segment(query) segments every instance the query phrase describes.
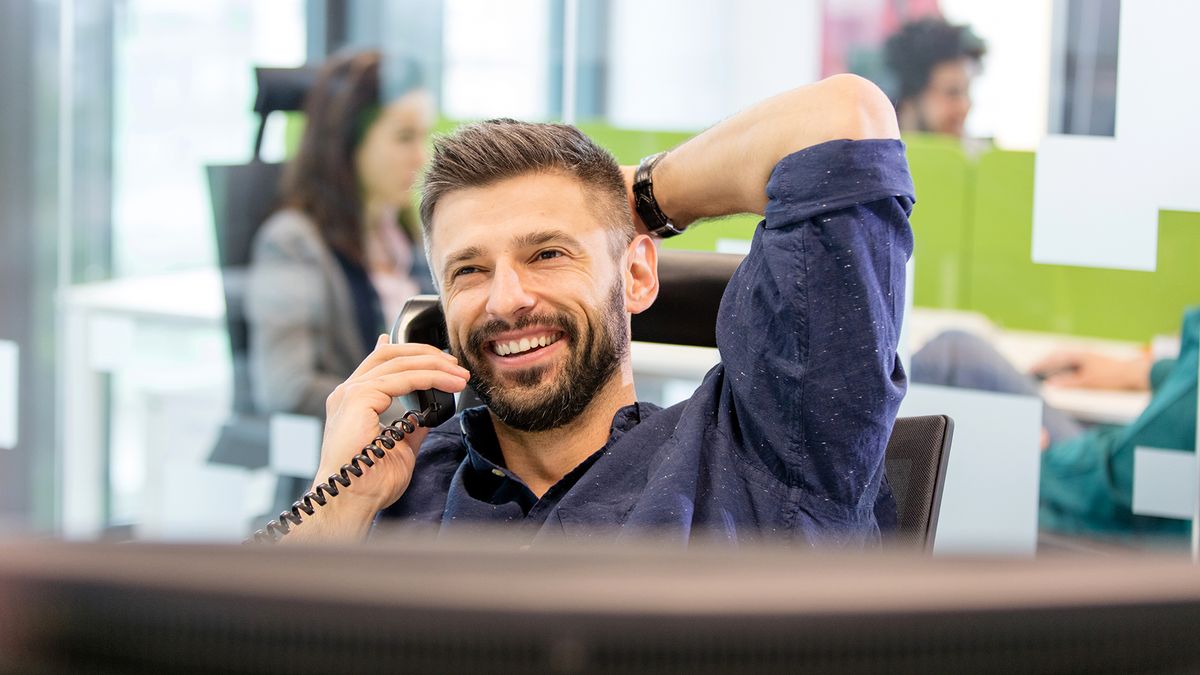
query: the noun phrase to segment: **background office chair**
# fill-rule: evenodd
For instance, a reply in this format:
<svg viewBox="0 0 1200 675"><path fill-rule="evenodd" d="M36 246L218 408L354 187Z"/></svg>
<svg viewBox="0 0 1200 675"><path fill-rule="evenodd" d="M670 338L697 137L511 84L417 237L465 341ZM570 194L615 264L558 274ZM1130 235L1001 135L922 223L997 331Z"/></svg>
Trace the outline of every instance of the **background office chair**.
<svg viewBox="0 0 1200 675"><path fill-rule="evenodd" d="M315 77L316 68L256 68L258 91L254 109L260 118L251 160L248 164L230 165L209 165L207 169L219 261L226 304L226 326L229 334L233 371L232 416L221 429L209 461L254 469L267 466L269 459L269 418L256 410L251 395L248 359L248 329L244 308L244 286L254 238L259 228L277 206L283 164L263 162L260 155L267 118L274 111L301 111L305 96Z"/></svg>
<svg viewBox="0 0 1200 675"><path fill-rule="evenodd" d="M932 551L953 431L953 422L947 415L897 418L886 452L885 469L897 504L897 530L888 537L887 546ZM716 347L715 327L719 303L728 281L742 259L740 255L667 250L659 251L659 277L662 300L632 319L632 340L707 347ZM419 342L446 348L447 342L444 319L437 296L423 295L411 299L398 317L395 333L408 342ZM459 398L458 409L480 404L469 388Z"/></svg>

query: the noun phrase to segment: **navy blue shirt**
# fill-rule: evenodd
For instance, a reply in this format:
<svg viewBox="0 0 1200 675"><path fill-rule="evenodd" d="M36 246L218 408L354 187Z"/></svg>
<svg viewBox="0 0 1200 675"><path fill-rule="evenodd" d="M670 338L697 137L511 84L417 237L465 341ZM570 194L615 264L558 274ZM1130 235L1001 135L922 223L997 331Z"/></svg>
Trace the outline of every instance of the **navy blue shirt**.
<svg viewBox="0 0 1200 675"><path fill-rule="evenodd" d="M504 522L532 543L560 537L607 538L651 534L685 542L693 538L798 540L814 546L861 547L879 542L881 525L895 517L884 475L884 452L907 381L896 352L904 304L905 265L913 245L908 219L914 197L902 142L894 140L832 141L790 154L775 167L767 186L768 205L746 256L723 294L716 329L721 362L710 371L690 399L666 409L642 402L618 410L607 442L538 499L504 464L489 414L484 408L470 409L429 433L421 446L410 488L381 517L449 528Z"/></svg>

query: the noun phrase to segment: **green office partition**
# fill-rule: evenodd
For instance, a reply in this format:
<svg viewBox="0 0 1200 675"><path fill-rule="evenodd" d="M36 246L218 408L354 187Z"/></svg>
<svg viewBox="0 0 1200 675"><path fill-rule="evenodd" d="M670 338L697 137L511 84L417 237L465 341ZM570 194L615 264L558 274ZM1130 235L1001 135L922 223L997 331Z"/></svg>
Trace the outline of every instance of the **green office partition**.
<svg viewBox="0 0 1200 675"><path fill-rule="evenodd" d="M651 154L676 147L693 136L692 132L675 132L620 129L601 123L582 123L577 126L600 145L608 150L624 165L636 165L643 158ZM663 248L706 251L716 251L721 240L738 241L748 241L752 238L754 230L761 218L756 215L740 215L697 224L682 235L663 241ZM732 166L728 169L732 172L739 170L738 166Z"/></svg>
<svg viewBox="0 0 1200 675"><path fill-rule="evenodd" d="M1034 171L1034 153L995 150L982 155L977 167L972 214L971 252L972 268L968 307L981 312L1003 327L1130 340L1145 340L1156 334L1177 332L1184 308L1200 301L1200 213L1160 212L1157 267L1154 273L1057 265L1036 264L1031 260Z"/></svg>
<svg viewBox="0 0 1200 675"><path fill-rule="evenodd" d="M973 183L973 167L956 140L930 135L906 135L907 156L917 198L911 218L914 240L914 287L912 291L915 306L962 309L970 304L969 289L971 259L969 218L971 187Z"/></svg>
<svg viewBox="0 0 1200 675"><path fill-rule="evenodd" d="M576 126L597 143L612 153L622 165L636 165L643 158L654 153L674 148L693 136L695 132L661 131L621 129L599 122L582 122Z"/></svg>
<svg viewBox="0 0 1200 675"><path fill-rule="evenodd" d="M290 158L294 156L298 150L302 138L305 122L305 117L303 112L295 111L282 112L284 119L284 154L285 158Z"/></svg>

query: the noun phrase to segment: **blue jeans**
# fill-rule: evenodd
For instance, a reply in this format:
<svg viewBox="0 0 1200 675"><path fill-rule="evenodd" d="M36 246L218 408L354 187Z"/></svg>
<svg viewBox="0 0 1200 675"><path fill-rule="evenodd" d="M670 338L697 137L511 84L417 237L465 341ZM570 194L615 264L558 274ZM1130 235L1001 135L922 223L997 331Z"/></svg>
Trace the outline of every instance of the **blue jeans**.
<svg viewBox="0 0 1200 675"><path fill-rule="evenodd" d="M939 335L913 355L910 376L911 382L1039 397L1038 383L1033 377L1017 370L986 341L974 335L960 331L948 331ZM1085 428L1073 418L1043 402L1043 426L1047 431L1051 445L1081 434Z"/></svg>

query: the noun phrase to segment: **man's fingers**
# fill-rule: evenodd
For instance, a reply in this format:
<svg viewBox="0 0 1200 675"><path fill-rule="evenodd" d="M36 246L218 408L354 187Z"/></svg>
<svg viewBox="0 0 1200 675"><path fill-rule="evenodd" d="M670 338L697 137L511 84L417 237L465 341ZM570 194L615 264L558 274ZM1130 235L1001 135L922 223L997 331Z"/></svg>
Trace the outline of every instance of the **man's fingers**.
<svg viewBox="0 0 1200 675"><path fill-rule="evenodd" d="M415 343L390 344L386 335L380 335L375 348L359 365L351 375L349 379L356 377L389 360L397 357L425 355L436 356L452 363L458 363L456 358L431 345Z"/></svg>
<svg viewBox="0 0 1200 675"><path fill-rule="evenodd" d="M459 393L467 386L467 378L441 371L431 370L421 370L385 375L371 380L373 385L393 398L420 390L436 389L449 393Z"/></svg>
<svg viewBox="0 0 1200 675"><path fill-rule="evenodd" d="M450 361L437 355L425 354L394 357L379 364L361 375L351 379L351 381L374 379L386 375L408 371L425 370L438 370L466 378L470 378L470 373L456 362Z"/></svg>
<svg viewBox="0 0 1200 675"><path fill-rule="evenodd" d="M450 393L461 392L466 386L468 378L438 370L410 370L405 372L386 374L373 378L367 378L345 385L344 394L340 402L341 409L354 408L364 405L381 414L390 407L392 399L420 390L436 389Z"/></svg>

